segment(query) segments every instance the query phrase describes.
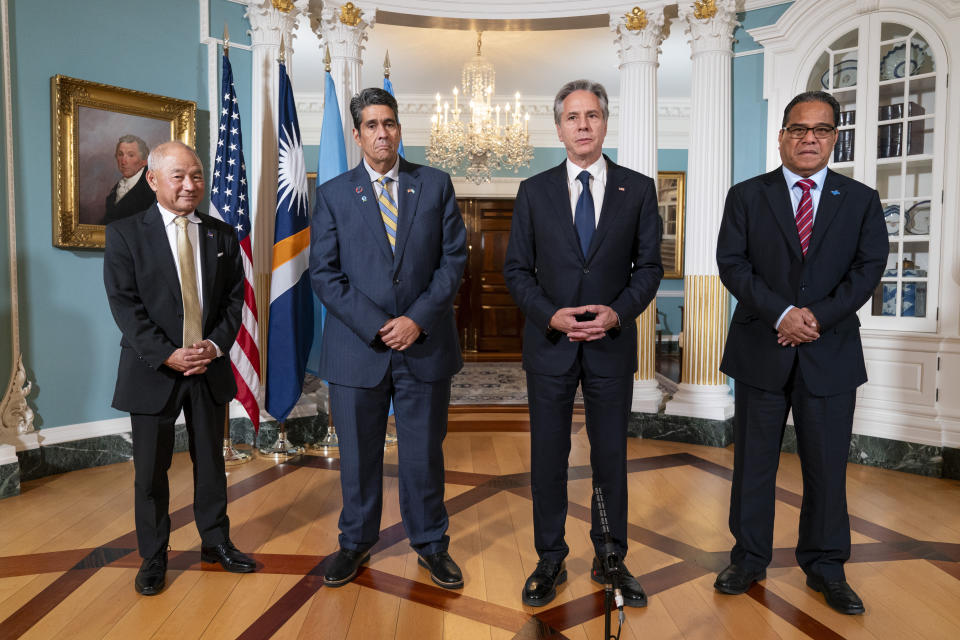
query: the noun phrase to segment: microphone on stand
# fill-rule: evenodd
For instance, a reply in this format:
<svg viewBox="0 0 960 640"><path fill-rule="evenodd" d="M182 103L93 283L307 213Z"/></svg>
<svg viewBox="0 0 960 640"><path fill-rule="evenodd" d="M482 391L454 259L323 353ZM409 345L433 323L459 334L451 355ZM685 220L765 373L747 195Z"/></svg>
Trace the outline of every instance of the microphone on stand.
<svg viewBox="0 0 960 640"><path fill-rule="evenodd" d="M604 570L605 584L605 590L612 590L615 603L620 612L620 618L622 623L624 602L620 586L620 568L619 557L610 532L605 503L602 488L598 485L594 490L594 496L600 521L603 544L601 549L600 560Z"/></svg>

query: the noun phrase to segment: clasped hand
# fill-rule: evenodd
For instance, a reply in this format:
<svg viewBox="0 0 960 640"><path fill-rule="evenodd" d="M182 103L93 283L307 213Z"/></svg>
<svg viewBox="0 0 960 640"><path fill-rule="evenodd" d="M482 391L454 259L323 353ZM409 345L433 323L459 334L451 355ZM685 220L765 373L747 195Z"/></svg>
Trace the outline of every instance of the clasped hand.
<svg viewBox="0 0 960 640"><path fill-rule="evenodd" d="M778 343L782 346L797 346L802 343L811 342L819 338L821 329L820 323L808 308L793 308L785 315L778 328Z"/></svg>
<svg viewBox="0 0 960 640"><path fill-rule="evenodd" d="M407 316L399 316L388 321L378 332L382 342L391 349L402 351L406 349L418 339L422 331L419 325Z"/></svg>
<svg viewBox="0 0 960 640"><path fill-rule="evenodd" d="M565 334L571 342L587 342L597 340L605 336L608 330L617 326L619 322L616 312L610 307L603 305L584 305L586 306L562 308L556 311L548 326ZM596 314L593 320L578 321L575 316L585 313L591 313Z"/></svg>
<svg viewBox="0 0 960 640"><path fill-rule="evenodd" d="M188 376L205 373L208 364L217 357L216 348L208 341L204 340L193 344L189 347L178 348L164 361L165 365Z"/></svg>

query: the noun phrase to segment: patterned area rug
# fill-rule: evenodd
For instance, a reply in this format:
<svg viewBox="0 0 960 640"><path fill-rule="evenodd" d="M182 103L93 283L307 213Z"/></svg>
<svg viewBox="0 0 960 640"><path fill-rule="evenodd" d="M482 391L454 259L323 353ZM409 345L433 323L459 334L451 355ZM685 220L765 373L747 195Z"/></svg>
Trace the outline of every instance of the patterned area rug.
<svg viewBox="0 0 960 640"><path fill-rule="evenodd" d="M456 405L483 404L493 404L514 405L527 403L525 376L520 363L474 363L468 362L452 381L451 404ZM677 384L658 373L656 377L661 392L670 396L676 391ZM581 391L577 391L577 402L582 402Z"/></svg>

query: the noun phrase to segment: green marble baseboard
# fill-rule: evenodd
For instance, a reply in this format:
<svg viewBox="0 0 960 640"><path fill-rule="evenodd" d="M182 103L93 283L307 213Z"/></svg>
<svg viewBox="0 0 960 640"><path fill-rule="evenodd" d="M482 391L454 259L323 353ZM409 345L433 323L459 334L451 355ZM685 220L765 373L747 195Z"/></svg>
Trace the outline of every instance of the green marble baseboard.
<svg viewBox="0 0 960 640"><path fill-rule="evenodd" d="M11 462L7 464L0 465L0 499L17 495L20 493L20 465L16 462Z"/></svg>
<svg viewBox="0 0 960 640"><path fill-rule="evenodd" d="M661 413L657 414L641 413L631 413L628 425L628 435L638 437L718 447L727 447L733 440L733 419L723 421L672 415Z"/></svg>
<svg viewBox="0 0 960 640"><path fill-rule="evenodd" d="M942 477L956 480L960 480L960 449L956 448L944 447L942 454L943 461L942 472Z"/></svg>

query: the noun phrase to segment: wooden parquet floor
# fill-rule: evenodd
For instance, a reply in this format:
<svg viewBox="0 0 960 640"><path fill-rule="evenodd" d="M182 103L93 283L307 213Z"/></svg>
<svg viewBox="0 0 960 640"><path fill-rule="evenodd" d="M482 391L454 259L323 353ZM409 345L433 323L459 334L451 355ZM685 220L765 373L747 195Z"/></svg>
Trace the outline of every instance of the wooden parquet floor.
<svg viewBox="0 0 960 640"><path fill-rule="evenodd" d="M448 640L545 638L594 639L603 637L602 590L588 578L592 552L588 535L590 493L589 444L578 417L571 456L567 530L569 579L554 602L538 610L521 605L520 590L537 561L532 542L528 434L511 429L483 431L492 414L459 412L446 440L446 498L450 519L451 553L465 572L463 591L447 591L434 586L407 543L397 504L396 450L387 451L382 533L370 561L351 584L338 589L323 588L321 563L336 547L340 497L337 460L304 455L281 464L263 458L229 469L231 536L240 549L255 555L259 572L240 576L200 563L198 535L193 522L191 469L187 454L176 454L171 472L173 532L166 590L150 599L136 595L132 584L139 563L133 531L132 462L84 470L24 483L22 495L0 502L0 638L176 638L291 638ZM773 561L766 580L741 596L722 596L712 589L715 572L724 567L732 540L726 526L733 450L645 440L628 439L631 550L626 562L651 597L647 609L627 609L622 639L751 639L755 638L960 639L960 483L850 465L848 483L854 547L846 574L866 603L867 615L851 618L835 613L807 586L793 557L801 490L797 456L782 455Z"/></svg>

